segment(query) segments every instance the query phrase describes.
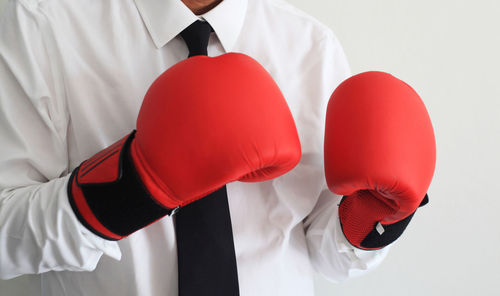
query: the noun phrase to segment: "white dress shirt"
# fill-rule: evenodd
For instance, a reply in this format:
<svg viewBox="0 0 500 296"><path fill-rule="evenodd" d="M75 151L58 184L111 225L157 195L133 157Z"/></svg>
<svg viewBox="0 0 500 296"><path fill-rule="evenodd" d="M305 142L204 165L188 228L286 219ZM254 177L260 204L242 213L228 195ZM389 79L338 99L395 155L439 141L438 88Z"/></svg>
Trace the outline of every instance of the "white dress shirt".
<svg viewBox="0 0 500 296"><path fill-rule="evenodd" d="M41 274L41 295L135 295L154 296L177 295L177 260L175 236L172 218L168 216L118 242L107 241L93 234L80 224L69 206L66 189L69 173L84 160L111 144L135 128L135 122L144 94L154 79L171 66L188 56L187 46L177 34L198 18L179 0L107 0L97 1L13 0L8 3L0 20L0 278L7 279L24 274ZM323 138L326 104L334 88L350 74L344 53L333 33L315 20L283 1L259 0L225 0L201 17L210 23L215 32L211 34L208 50L210 57L232 51L244 53L254 58L268 70L281 88L296 121L303 154L298 166L282 177L262 183L231 183L227 185L238 268L241 296L313 295L313 270L333 281L340 281L370 270L382 260L388 250L372 251L357 250L347 243L339 227L337 205L340 198L327 190L323 168Z"/></svg>

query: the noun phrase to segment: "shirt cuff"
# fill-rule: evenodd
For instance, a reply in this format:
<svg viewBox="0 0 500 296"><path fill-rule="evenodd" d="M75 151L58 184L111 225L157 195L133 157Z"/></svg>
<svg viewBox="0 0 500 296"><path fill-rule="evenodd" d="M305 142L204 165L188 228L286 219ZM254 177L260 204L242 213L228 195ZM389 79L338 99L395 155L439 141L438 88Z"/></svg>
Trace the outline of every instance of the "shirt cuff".
<svg viewBox="0 0 500 296"><path fill-rule="evenodd" d="M384 259L388 253L390 249L390 245L378 250L364 250L357 248L350 244L342 231L342 228L338 216L336 216L334 225L335 237L335 243L336 243L338 252L343 254L348 257L351 262L351 268L349 271L349 277L355 277L360 276L373 269L379 265Z"/></svg>

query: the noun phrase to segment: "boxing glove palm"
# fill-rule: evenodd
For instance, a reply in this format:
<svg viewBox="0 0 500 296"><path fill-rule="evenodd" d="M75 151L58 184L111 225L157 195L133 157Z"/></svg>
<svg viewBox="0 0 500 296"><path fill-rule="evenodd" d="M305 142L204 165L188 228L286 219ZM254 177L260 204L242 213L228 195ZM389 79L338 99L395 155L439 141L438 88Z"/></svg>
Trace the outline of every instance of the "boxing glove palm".
<svg viewBox="0 0 500 296"><path fill-rule="evenodd" d="M301 151L297 131L290 110L278 87L269 74L254 59L242 54L232 53L217 57L197 56L180 62L163 73L151 86L146 94L137 119L137 130L83 163L74 171L69 186L70 201L76 214L85 225L95 233L108 239L120 239L173 211L205 196L232 181L256 182L275 178L292 169L300 159Z"/></svg>
<svg viewBox="0 0 500 296"><path fill-rule="evenodd" d="M368 250L381 248L391 243L401 235L417 208L427 202L426 192L430 184L435 166L435 141L431 122L422 100L410 86L389 74L381 72L366 72L352 77L341 83L331 96L327 109L325 136L325 173L329 190L344 197L339 206L339 216L343 232L351 244L359 248Z"/></svg>

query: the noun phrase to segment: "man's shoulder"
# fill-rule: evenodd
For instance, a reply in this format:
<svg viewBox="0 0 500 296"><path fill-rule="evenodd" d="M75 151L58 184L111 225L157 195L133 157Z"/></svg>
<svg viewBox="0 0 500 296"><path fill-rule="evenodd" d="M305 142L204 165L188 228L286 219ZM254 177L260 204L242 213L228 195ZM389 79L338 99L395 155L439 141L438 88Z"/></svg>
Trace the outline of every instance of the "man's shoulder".
<svg viewBox="0 0 500 296"><path fill-rule="evenodd" d="M336 39L331 29L312 16L301 10L284 0L251 0L250 3L253 2L253 5L257 6L260 11L265 17L273 22L274 27L282 27L287 28L288 31L295 32L295 35L308 35L308 37L318 40L330 38Z"/></svg>
<svg viewBox="0 0 500 296"><path fill-rule="evenodd" d="M126 0L112 1L108 0L94 1L70 0L7 0L5 7L12 3L14 7L23 7L30 11L45 12L50 12L48 11L57 12L61 12L82 13L82 8L89 8L89 10L93 8L102 10L102 7L111 7L115 6L126 5L134 2L134 0Z"/></svg>
<svg viewBox="0 0 500 296"><path fill-rule="evenodd" d="M35 9L44 4L47 2L53 2L50 0L8 0L11 2L15 4L23 6L29 9Z"/></svg>
<svg viewBox="0 0 500 296"><path fill-rule="evenodd" d="M80 1L76 0L9 0L9 4L13 4L14 6L12 7L23 7L29 11L36 12L43 11L48 8L59 7L68 7L68 4L77 3Z"/></svg>

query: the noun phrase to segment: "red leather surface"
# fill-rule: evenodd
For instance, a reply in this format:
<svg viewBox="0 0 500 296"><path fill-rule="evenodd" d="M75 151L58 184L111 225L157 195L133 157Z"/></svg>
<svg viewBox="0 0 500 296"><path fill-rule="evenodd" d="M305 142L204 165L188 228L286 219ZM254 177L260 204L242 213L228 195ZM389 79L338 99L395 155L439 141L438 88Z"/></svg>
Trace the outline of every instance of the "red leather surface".
<svg viewBox="0 0 500 296"><path fill-rule="evenodd" d="M155 198L161 203L170 207L181 206L200 198L233 181L257 182L277 177L292 169L300 161L301 151L297 131L289 108L280 90L269 74L253 59L243 54L231 53L216 57L196 56L180 62L163 73L152 85L146 95L137 120L137 135L130 149L134 164L141 178Z"/></svg>
<svg viewBox="0 0 500 296"><path fill-rule="evenodd" d="M339 209L344 232L356 233L355 244L364 238L363 233L371 231L375 223L380 221L386 224L394 223L408 216L416 210L426 193L434 172L436 157L435 139L431 122L425 106L419 96L409 85L387 73L379 72L366 72L353 76L345 81L334 91L328 104L325 135L325 171L328 185L331 191L341 195L349 196Z"/></svg>

